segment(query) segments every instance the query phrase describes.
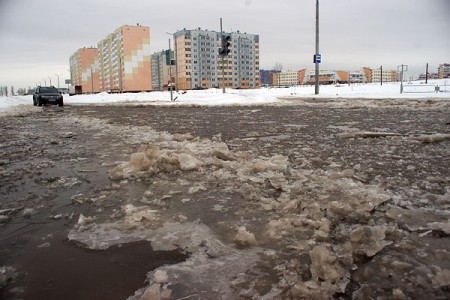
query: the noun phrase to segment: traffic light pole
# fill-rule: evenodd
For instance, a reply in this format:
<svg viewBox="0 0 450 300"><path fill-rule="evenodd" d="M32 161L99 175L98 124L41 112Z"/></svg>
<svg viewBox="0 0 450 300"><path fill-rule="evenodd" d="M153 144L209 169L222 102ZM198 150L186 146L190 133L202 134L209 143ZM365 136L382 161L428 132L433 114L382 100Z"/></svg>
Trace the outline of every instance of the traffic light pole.
<svg viewBox="0 0 450 300"><path fill-rule="evenodd" d="M172 74L171 69L172 69L171 51L171 42L169 37L169 84L168 88L170 89L170 97L171 101L173 101L173 97L172 80Z"/></svg>
<svg viewBox="0 0 450 300"><path fill-rule="evenodd" d="M222 74L222 81L223 89L223 93L225 93L225 79L224 62L224 55L221 55ZM222 20L222 18L220 18L220 40L222 44L223 37Z"/></svg>

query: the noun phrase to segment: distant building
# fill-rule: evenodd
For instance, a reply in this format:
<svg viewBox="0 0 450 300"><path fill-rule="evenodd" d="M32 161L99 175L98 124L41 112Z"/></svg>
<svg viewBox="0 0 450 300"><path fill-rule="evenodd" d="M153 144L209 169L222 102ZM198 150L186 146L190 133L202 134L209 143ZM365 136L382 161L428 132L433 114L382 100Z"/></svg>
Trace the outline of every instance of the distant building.
<svg viewBox="0 0 450 300"><path fill-rule="evenodd" d="M428 75L428 79L439 79L439 74L437 73L429 73ZM425 73L421 73L421 75L420 73L417 79L420 80L426 80L427 78L426 74Z"/></svg>
<svg viewBox="0 0 450 300"><path fill-rule="evenodd" d="M259 63L259 35L236 32L226 33L222 34L230 37L230 48L231 52L223 58L218 54L218 50L221 46L221 33L219 32L198 29L191 30L180 30L174 34L176 49L176 60L178 72L178 89L199 89L225 86L231 88L258 88L260 84Z"/></svg>
<svg viewBox="0 0 450 300"><path fill-rule="evenodd" d="M129 26L125 25L117 29L98 43L98 48L83 48L76 51L70 58L70 68L72 84L76 91L82 93L92 93L104 91L128 92L147 91L151 91L150 52L150 31L149 27L137 25L138 26Z"/></svg>
<svg viewBox="0 0 450 300"><path fill-rule="evenodd" d="M273 76L273 85L276 86L294 86L303 84L304 78L306 73L306 69L301 69L303 70L295 71L289 71L274 73Z"/></svg>
<svg viewBox="0 0 450 300"><path fill-rule="evenodd" d="M370 83L373 82L373 73L372 69L367 67L363 67L362 70L363 70L366 81L366 82Z"/></svg>
<svg viewBox="0 0 450 300"><path fill-rule="evenodd" d="M69 59L70 66L70 70L72 85L73 86L82 93L95 93L100 91L99 86L99 77L98 60L98 48L81 48L76 51Z"/></svg>
<svg viewBox="0 0 450 300"><path fill-rule="evenodd" d="M345 71L323 70L319 70L319 80L320 84L325 84L348 83L363 83L367 82L366 75L366 70L358 71ZM315 70L310 70L306 76L305 84L315 84Z"/></svg>
<svg viewBox="0 0 450 300"><path fill-rule="evenodd" d="M284 71L286 72L281 72L279 75L279 85L282 86L294 86L299 85L298 74L298 72L296 71Z"/></svg>
<svg viewBox="0 0 450 300"><path fill-rule="evenodd" d="M382 78L383 83L384 82L396 82L397 80L397 71L393 70L383 70L381 73L381 68L374 68L376 69L372 69L372 82L375 83L380 83Z"/></svg>
<svg viewBox="0 0 450 300"><path fill-rule="evenodd" d="M439 79L441 79L450 78L450 64L446 63L445 64L441 64L438 69Z"/></svg>
<svg viewBox="0 0 450 300"><path fill-rule="evenodd" d="M170 81L169 75L171 72L172 78L172 83L176 82L175 81L175 66L169 63L174 60L174 51L171 50L169 55L169 50L163 50L163 51L152 54L151 59L152 64L151 65L152 91L153 90L159 91L166 90ZM170 59L168 58L170 54ZM171 68L170 73L169 68Z"/></svg>
<svg viewBox="0 0 450 300"><path fill-rule="evenodd" d="M280 73L280 71L276 70L262 70L264 69L260 70L260 85L263 86L270 86L279 85L275 83L274 82L274 74L276 73Z"/></svg>

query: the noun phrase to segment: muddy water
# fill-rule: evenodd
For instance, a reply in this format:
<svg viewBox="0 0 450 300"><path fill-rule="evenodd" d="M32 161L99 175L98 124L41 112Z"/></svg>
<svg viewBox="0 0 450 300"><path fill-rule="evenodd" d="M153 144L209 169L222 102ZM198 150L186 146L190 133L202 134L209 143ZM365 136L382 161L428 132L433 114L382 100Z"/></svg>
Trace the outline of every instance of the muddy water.
<svg viewBox="0 0 450 300"><path fill-rule="evenodd" d="M0 139L1 154L0 161L0 210L6 210L7 221L0 223L0 266L13 266L16 270L14 278L1 292L1 299L125 299L144 284L148 272L161 265L177 263L185 260L186 256L178 251L153 251L149 242L139 242L114 246L106 250L98 251L89 250L84 246L75 242L69 242L67 238L68 231L76 222L80 214L102 216L106 218L112 213L112 209L135 194L143 195L144 190L139 183L131 184L116 191L107 175L108 165L121 158L124 152L130 151L128 145L116 146L115 151L103 151L110 148L117 137L94 137L98 132L77 128L76 121L65 127L53 123L54 118L66 118L71 108L63 110L46 107L39 113L25 116L4 117L0 119L2 131Z"/></svg>

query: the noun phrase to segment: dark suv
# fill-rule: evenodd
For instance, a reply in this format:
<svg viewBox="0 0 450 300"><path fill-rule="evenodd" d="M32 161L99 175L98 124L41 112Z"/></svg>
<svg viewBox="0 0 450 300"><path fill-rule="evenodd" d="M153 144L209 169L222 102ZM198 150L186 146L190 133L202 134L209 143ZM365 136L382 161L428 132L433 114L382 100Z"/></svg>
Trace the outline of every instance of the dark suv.
<svg viewBox="0 0 450 300"><path fill-rule="evenodd" d="M42 87L40 86L35 89L35 91L33 95L33 105L36 106L36 105L41 106L49 103L54 104L58 104L59 106L63 106L63 97L61 93L56 88L52 86L48 87Z"/></svg>

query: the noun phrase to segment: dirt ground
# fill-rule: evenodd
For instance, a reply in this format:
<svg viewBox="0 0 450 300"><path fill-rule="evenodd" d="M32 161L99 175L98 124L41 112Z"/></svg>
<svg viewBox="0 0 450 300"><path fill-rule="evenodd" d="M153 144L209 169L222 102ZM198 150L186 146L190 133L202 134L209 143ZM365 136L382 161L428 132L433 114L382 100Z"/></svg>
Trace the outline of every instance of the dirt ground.
<svg viewBox="0 0 450 300"><path fill-rule="evenodd" d="M290 98L278 105L216 107L123 105L28 108L22 113L0 116L0 285L2 299L116 299L289 299L450 299L450 104L443 100L339 100L303 100Z"/></svg>

